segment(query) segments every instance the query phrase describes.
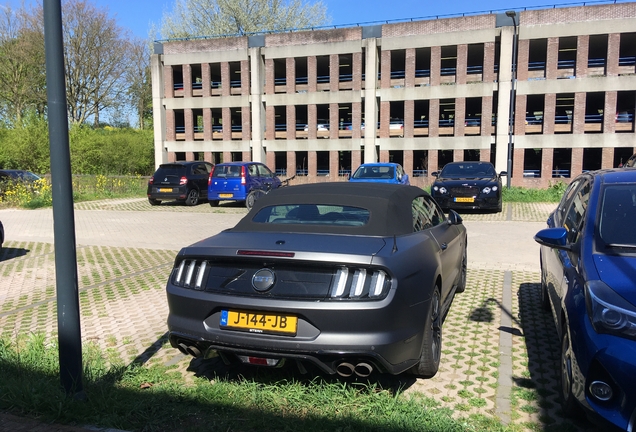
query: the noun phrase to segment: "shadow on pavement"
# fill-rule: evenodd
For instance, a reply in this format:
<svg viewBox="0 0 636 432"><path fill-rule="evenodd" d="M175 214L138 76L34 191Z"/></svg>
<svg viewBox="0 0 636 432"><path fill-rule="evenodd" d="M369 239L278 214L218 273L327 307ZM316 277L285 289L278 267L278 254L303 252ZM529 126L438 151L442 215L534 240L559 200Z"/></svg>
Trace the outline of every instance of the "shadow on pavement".
<svg viewBox="0 0 636 432"><path fill-rule="evenodd" d="M0 250L0 261L8 261L8 260L20 257L27 255L30 251L29 249L19 248L9 248L5 247Z"/></svg>

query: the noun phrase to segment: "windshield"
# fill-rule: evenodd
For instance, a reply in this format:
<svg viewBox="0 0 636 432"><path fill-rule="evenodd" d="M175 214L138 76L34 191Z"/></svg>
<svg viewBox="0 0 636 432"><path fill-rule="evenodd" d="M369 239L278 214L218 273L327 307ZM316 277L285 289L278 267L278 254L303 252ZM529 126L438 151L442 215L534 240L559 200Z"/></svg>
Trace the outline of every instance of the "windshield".
<svg viewBox="0 0 636 432"><path fill-rule="evenodd" d="M222 178L236 178L241 177L242 169L243 167L239 165L215 165L213 173L213 177Z"/></svg>
<svg viewBox="0 0 636 432"><path fill-rule="evenodd" d="M352 176L355 179L394 179L394 166L360 166Z"/></svg>
<svg viewBox="0 0 636 432"><path fill-rule="evenodd" d="M276 205L262 208L253 218L253 222L269 224L304 224L327 225L356 226L362 226L368 223L369 217L369 210L356 207L331 205L309 204L292 204L288 205Z"/></svg>
<svg viewBox="0 0 636 432"><path fill-rule="evenodd" d="M636 246L636 184L630 184L628 185L609 185L604 190L602 196L600 215L599 232L600 237L605 244L615 246L623 245L628 246Z"/></svg>
<svg viewBox="0 0 636 432"><path fill-rule="evenodd" d="M154 177L179 176L185 175L185 166L176 164L174 165L160 165L159 169L155 173Z"/></svg>
<svg viewBox="0 0 636 432"><path fill-rule="evenodd" d="M496 172L494 168L491 164L483 163L472 163L468 162L466 163L450 163L445 166L440 173L440 177L451 178L455 178L496 177Z"/></svg>

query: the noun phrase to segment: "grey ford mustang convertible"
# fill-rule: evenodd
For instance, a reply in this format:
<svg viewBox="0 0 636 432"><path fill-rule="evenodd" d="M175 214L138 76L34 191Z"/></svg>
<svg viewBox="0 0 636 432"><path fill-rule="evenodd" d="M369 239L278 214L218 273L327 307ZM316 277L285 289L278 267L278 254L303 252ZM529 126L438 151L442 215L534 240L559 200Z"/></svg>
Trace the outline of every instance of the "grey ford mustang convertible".
<svg viewBox="0 0 636 432"><path fill-rule="evenodd" d="M308 362L330 374L367 376L373 372L396 374L408 372L421 377L436 375L439 366L442 338L442 324L455 294L465 289L467 235L460 216L451 210L447 218L428 193L416 187L401 185L341 182L293 186L277 189L259 199L252 210L233 228L182 249L177 256L167 285L169 335L172 346L190 355L208 357L219 356L228 364L234 362L275 367L293 360L303 372Z"/></svg>

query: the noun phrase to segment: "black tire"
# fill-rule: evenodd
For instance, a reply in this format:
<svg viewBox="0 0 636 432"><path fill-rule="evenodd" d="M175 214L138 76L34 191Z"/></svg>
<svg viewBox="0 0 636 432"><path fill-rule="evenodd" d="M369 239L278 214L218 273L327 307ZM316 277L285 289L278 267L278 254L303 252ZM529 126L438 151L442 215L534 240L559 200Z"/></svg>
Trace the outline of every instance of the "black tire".
<svg viewBox="0 0 636 432"><path fill-rule="evenodd" d="M148 198L148 200L151 206L156 206L161 204L161 201L156 199Z"/></svg>
<svg viewBox="0 0 636 432"><path fill-rule="evenodd" d="M247 209L250 210L258 199L267 193L263 190L257 189L250 191L246 198L245 203Z"/></svg>
<svg viewBox="0 0 636 432"><path fill-rule="evenodd" d="M465 248L463 255L461 264L461 268L458 282L457 284L456 293L462 293L466 290L467 272L467 252Z"/></svg>
<svg viewBox="0 0 636 432"><path fill-rule="evenodd" d="M419 362L408 371L412 374L424 378L432 378L438 371L441 357L442 335L442 323L441 308L440 289L436 285L429 306L429 319L425 324L422 348Z"/></svg>
<svg viewBox="0 0 636 432"><path fill-rule="evenodd" d="M563 326L561 338L561 351L560 368L561 372L560 383L560 396L563 414L575 418L582 414L582 410L573 393L573 387L574 383L572 369L572 349L566 324Z"/></svg>
<svg viewBox="0 0 636 432"><path fill-rule="evenodd" d="M193 188L188 191L187 194L185 201L185 205L190 206L196 206L199 202L199 192L198 190Z"/></svg>
<svg viewBox="0 0 636 432"><path fill-rule="evenodd" d="M208 202L211 207L217 207L219 205L219 201L217 200L212 200Z"/></svg>

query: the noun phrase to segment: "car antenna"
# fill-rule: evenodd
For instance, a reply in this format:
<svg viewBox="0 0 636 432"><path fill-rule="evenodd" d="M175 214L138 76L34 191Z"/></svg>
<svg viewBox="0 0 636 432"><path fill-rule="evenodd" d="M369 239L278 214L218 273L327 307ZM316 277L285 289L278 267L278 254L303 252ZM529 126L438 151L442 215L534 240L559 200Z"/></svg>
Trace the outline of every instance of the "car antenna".
<svg viewBox="0 0 636 432"><path fill-rule="evenodd" d="M394 241L392 251L392 253L394 253L398 251L396 237L395 233L394 235Z"/></svg>

